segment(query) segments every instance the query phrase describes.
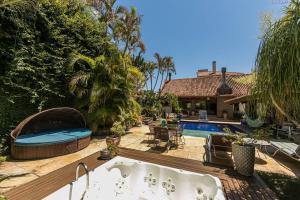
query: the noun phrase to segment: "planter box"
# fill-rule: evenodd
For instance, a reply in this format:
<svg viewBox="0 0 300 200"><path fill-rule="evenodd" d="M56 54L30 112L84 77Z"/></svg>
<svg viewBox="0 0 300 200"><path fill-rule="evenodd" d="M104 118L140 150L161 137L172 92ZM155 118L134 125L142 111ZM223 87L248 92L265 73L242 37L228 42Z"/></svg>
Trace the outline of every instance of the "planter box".
<svg viewBox="0 0 300 200"><path fill-rule="evenodd" d="M232 146L232 151L234 160L234 164L236 169L239 174L246 176L252 176L254 172L255 156L255 147L252 145L247 145L243 146L233 143Z"/></svg>

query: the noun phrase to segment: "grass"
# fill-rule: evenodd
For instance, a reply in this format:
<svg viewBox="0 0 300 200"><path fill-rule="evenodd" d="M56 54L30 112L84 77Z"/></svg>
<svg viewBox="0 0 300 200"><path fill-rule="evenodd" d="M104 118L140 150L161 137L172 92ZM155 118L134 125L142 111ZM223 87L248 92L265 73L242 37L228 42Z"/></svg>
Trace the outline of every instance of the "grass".
<svg viewBox="0 0 300 200"><path fill-rule="evenodd" d="M300 199L300 178L296 178L289 176L275 173L263 172L258 172L260 176L265 182L269 187L271 189L276 193L277 197L281 200L293 200Z"/></svg>

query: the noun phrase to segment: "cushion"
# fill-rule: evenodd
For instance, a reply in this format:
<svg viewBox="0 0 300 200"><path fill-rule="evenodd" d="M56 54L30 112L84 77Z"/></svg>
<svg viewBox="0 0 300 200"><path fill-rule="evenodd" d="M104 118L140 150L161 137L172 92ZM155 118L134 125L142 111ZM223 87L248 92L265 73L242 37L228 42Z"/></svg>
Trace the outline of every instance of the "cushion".
<svg viewBox="0 0 300 200"><path fill-rule="evenodd" d="M70 129L62 130L61 133L69 136L74 136L78 138L76 139L80 139L91 135L91 130L82 128L79 128L75 129Z"/></svg>
<svg viewBox="0 0 300 200"><path fill-rule="evenodd" d="M61 129L42 132L38 133L21 135L16 138L15 143L17 145L24 146L28 145L32 146L37 145L57 144L62 143L73 141L81 138L86 137L91 135L91 131L88 129L84 129L80 128L78 129Z"/></svg>

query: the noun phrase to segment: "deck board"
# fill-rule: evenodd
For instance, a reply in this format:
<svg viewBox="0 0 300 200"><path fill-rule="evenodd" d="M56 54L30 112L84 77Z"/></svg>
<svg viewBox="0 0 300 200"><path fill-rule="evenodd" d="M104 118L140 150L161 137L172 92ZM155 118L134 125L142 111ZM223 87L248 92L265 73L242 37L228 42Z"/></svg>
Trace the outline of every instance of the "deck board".
<svg viewBox="0 0 300 200"><path fill-rule="evenodd" d="M232 168L219 166L206 165L199 161L152 153L124 148L120 148L120 152L119 155L125 157L139 160L152 163L199 173L210 174L219 177L222 183L224 192L228 200L257 200L255 199L262 200L277 199L275 195L264 183L257 174L249 178L238 175ZM83 162L87 164L90 171L106 162L98 159L99 153L95 153L87 157L72 163L64 167L54 171L39 178L18 187L12 189L3 194L10 200L38 200L45 197L74 180L76 167L79 162Z"/></svg>

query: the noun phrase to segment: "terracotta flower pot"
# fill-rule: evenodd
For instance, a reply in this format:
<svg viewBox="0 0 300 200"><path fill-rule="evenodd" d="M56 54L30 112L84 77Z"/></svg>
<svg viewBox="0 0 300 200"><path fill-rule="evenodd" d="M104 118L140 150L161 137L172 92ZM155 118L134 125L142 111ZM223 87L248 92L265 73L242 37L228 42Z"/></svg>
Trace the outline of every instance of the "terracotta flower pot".
<svg viewBox="0 0 300 200"><path fill-rule="evenodd" d="M115 144L113 145L118 146L120 144L121 138L120 136L107 136L106 139L106 143L108 147L110 144Z"/></svg>
<svg viewBox="0 0 300 200"><path fill-rule="evenodd" d="M252 176L254 172L255 156L255 147L252 145L241 145L234 143L232 145L232 152L234 161L234 165L238 173L245 176Z"/></svg>

